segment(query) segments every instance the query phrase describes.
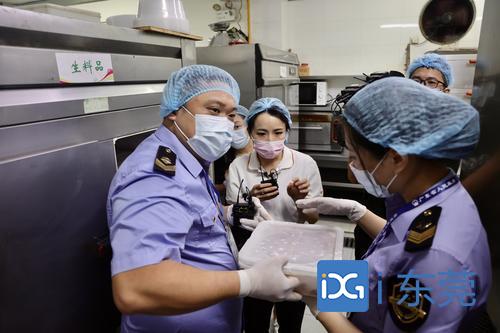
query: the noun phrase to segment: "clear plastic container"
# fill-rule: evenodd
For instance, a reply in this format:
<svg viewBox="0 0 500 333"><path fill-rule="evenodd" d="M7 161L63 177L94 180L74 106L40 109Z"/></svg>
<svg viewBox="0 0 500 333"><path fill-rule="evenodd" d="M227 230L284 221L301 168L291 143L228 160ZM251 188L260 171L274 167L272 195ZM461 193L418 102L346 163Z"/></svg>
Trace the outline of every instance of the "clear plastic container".
<svg viewBox="0 0 500 333"><path fill-rule="evenodd" d="M134 21L134 27L152 26L189 34L190 31L189 22L186 16L181 0L139 0L138 13L137 17Z"/></svg>
<svg viewBox="0 0 500 333"><path fill-rule="evenodd" d="M284 255L288 257L290 261L284 266L284 271L287 275L296 276L301 282L298 291L305 295L316 295L316 282L317 262L321 260L342 260L342 254L344 233L342 229L333 226L301 224L277 221L260 222L239 253L239 263L241 268L248 268L267 258Z"/></svg>

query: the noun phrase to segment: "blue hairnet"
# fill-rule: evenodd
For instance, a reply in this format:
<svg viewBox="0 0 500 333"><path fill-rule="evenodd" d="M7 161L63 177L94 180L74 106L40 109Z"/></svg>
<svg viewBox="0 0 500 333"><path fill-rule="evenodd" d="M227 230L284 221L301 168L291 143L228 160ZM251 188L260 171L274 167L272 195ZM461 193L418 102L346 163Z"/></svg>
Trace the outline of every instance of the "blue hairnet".
<svg viewBox="0 0 500 333"><path fill-rule="evenodd" d="M249 111L246 107L239 105L238 105L236 110L236 114L237 114L245 118L248 116L249 112Z"/></svg>
<svg viewBox="0 0 500 333"><path fill-rule="evenodd" d="M270 97L265 97L254 101L250 107L248 116L246 119L247 124L253 118L257 115L270 109L274 109L284 115L288 122L290 129L292 125L292 121L290 113L286 106L282 103L279 99Z"/></svg>
<svg viewBox="0 0 500 333"><path fill-rule="evenodd" d="M450 159L459 159L467 156L472 153L479 138L479 114L472 106L457 98L441 92L427 88L409 79L399 78L386 78L367 85L353 96L345 106L344 115L345 119L357 132L370 141L379 145L390 148L403 155L411 154L431 159L443 158Z"/></svg>
<svg viewBox="0 0 500 333"><path fill-rule="evenodd" d="M231 95L234 99L236 104L239 104L240 91L237 83L233 77L228 73L220 68L208 65L190 65L182 68L172 73L164 88L160 108L160 114L162 118L173 112L177 111L180 107L196 96L211 91L223 91Z"/></svg>
<svg viewBox="0 0 500 333"><path fill-rule="evenodd" d="M407 77L410 78L413 73L419 68L424 67L428 69L433 69L437 70L442 73L447 87L448 86L452 85L453 79L451 67L445 58L435 53L428 53L414 60L409 66L407 72Z"/></svg>

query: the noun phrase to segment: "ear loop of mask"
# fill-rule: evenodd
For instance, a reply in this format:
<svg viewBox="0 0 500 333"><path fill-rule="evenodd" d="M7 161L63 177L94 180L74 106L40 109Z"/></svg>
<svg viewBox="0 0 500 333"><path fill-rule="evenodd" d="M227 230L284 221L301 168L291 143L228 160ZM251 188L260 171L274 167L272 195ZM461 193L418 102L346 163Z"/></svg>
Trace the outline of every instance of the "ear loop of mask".
<svg viewBox="0 0 500 333"><path fill-rule="evenodd" d="M375 180L374 174L381 164L382 164L389 152L390 151L387 151L382 158L378 163L374 169L370 172L368 173L372 176L370 177L372 181L376 181ZM384 186L386 189L388 191L390 187L398 175L396 172L395 174L388 184L386 185L380 185L375 182L376 183L372 185Z"/></svg>
<svg viewBox="0 0 500 333"><path fill-rule="evenodd" d="M184 137L186 140L190 140L189 139L185 133L183 131L178 125L175 120L173 122L176 127ZM195 118L193 114L184 106L181 106L184 110L188 112L188 113L191 117Z"/></svg>

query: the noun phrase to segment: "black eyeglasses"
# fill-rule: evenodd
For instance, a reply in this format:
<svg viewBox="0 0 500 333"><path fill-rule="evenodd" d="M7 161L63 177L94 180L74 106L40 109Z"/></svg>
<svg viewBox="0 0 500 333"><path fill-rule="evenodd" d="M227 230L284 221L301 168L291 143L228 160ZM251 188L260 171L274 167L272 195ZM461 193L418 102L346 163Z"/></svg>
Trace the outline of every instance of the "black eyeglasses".
<svg viewBox="0 0 500 333"><path fill-rule="evenodd" d="M447 87L445 83L434 78L420 79L422 78L416 77L411 78L411 79L420 84L422 84L430 88L434 89L439 87L439 83L443 85L443 87Z"/></svg>

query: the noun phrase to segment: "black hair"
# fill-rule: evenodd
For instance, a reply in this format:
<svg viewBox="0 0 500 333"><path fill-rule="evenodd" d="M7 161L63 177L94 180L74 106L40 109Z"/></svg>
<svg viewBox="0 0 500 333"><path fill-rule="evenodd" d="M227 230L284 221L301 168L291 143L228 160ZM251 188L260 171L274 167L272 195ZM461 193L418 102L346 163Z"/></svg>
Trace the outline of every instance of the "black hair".
<svg viewBox="0 0 500 333"><path fill-rule="evenodd" d="M288 120L285 115L276 108L274 107L270 107L272 108L267 109L248 120L247 129L249 134L250 133L251 133L255 125L255 120L260 114L267 113L270 115L279 119L283 122L285 123L286 129L287 131L290 130L290 126Z"/></svg>
<svg viewBox="0 0 500 333"><path fill-rule="evenodd" d="M359 151L360 147L368 151L376 158L380 160L388 152L390 148L381 146L381 145L374 143L370 141L364 137L351 126L348 122L344 120L343 124L346 135L350 140L352 147L357 156L360 156ZM360 159L363 169L367 169L362 159Z"/></svg>

